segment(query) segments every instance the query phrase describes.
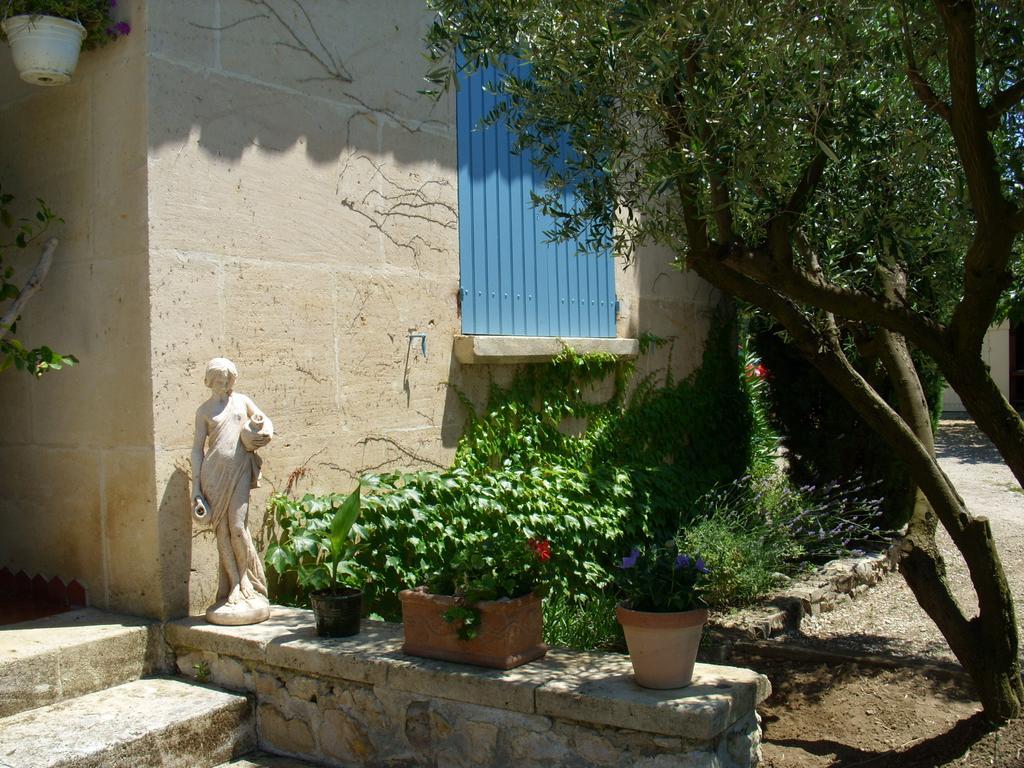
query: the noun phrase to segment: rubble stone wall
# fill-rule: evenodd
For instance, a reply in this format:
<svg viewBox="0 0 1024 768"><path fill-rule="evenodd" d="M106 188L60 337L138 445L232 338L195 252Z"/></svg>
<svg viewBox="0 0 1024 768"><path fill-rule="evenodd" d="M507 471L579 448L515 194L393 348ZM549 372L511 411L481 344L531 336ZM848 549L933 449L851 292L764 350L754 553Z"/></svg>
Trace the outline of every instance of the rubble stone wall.
<svg viewBox="0 0 1024 768"><path fill-rule="evenodd" d="M754 707L768 695L767 679L747 669L697 664L693 685L676 691L641 690L632 680L628 659L620 655L551 651L547 658L504 672L409 657L401 653L401 627L367 621L358 637L332 640L315 637L310 612L276 608L269 627L213 627L194 619L169 623L166 634L181 674L254 695L260 746L269 751L345 766L589 766L719 768L753 768L760 760L760 723Z"/></svg>

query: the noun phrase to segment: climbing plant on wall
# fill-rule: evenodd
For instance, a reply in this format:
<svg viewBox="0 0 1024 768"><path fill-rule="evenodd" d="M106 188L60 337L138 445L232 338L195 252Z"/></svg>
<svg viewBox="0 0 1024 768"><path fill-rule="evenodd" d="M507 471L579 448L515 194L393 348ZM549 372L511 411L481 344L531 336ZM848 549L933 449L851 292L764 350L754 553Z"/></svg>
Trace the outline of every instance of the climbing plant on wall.
<svg viewBox="0 0 1024 768"><path fill-rule="evenodd" d="M744 370L745 359L737 350L733 316L724 311L712 322L699 371L679 382L664 373L633 380L633 365L602 355L578 355L567 349L550 364L525 366L508 386L492 385L488 405L479 412L463 397L470 418L451 469L365 476L361 524L368 540L361 562L367 603L386 618L398 618L397 590L430 582L432 575L473 546L499 538L515 541L533 538L550 541L551 592L566 595L598 594L610 583L609 569L635 541L670 537L691 520L698 500L711 489L745 475L751 462L754 426ZM278 524L285 523L297 501L279 494L271 500L271 512ZM272 536L266 559L272 571L286 572L288 564ZM293 600L302 596L279 593L278 599Z"/></svg>
<svg viewBox="0 0 1024 768"><path fill-rule="evenodd" d="M53 225L64 222L41 200L37 200L37 210L32 218L16 218L11 211L15 196L5 192L0 184L0 222L6 235L0 235L0 372L12 367L36 376L77 363L77 359L72 355L57 353L47 346L27 347L17 338L18 321L23 308L29 299L38 291L50 268L57 243L56 238L51 238L43 245L41 254L29 277L21 284L14 282L15 268L4 260L11 249L22 251L36 247Z"/></svg>

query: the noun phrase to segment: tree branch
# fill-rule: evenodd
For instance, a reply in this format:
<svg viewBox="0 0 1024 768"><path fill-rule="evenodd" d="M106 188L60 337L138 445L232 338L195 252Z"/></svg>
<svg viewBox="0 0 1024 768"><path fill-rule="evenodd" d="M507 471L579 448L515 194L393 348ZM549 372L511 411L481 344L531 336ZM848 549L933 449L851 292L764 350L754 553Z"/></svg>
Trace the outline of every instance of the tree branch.
<svg viewBox="0 0 1024 768"><path fill-rule="evenodd" d="M676 187L682 207L685 226L690 249L703 254L710 251L710 241L706 221L700 216L696 193L688 179L680 175L676 179ZM673 101L663 104L667 118L665 129L667 141L671 147L680 147L687 132L686 119L681 109L682 93L682 84L677 80L674 88ZM687 64L688 71L695 65L692 61L696 54L694 52Z"/></svg>
<svg viewBox="0 0 1024 768"><path fill-rule="evenodd" d="M880 299L861 292L840 287L828 282L817 271L813 275L797 267L779 263L760 251L734 249L726 259L727 265L751 279L772 284L795 300L843 317L889 328L904 335L915 345L936 359L939 364L951 364L950 351L944 339L944 328L939 324L913 311L897 300Z"/></svg>
<svg viewBox="0 0 1024 768"><path fill-rule="evenodd" d="M998 128L1001 117L1024 99L1024 80L1019 80L1011 86L994 94L988 106L984 108L987 130L994 130Z"/></svg>
<svg viewBox="0 0 1024 768"><path fill-rule="evenodd" d="M799 217L805 210L822 177L827 164L827 156L822 152L818 152L804 170L797 185L786 204L770 218L767 224L767 235L770 252L776 260L792 269L794 232Z"/></svg>
<svg viewBox="0 0 1024 768"><path fill-rule="evenodd" d="M36 265L20 293L0 319L0 339L5 338L20 315L24 306L28 301L40 288L48 273L52 264L53 255L58 243L57 238L51 238L46 243L42 253Z"/></svg>
<svg viewBox="0 0 1024 768"><path fill-rule="evenodd" d="M947 36L947 66L949 74L952 112L950 126L966 179L972 205L981 230L998 229L1008 213L1008 206L1001 193L1001 182L995 152L988 134L984 112L980 104L978 93L976 32L977 22L973 3L956 0L935 0Z"/></svg>
<svg viewBox="0 0 1024 768"><path fill-rule="evenodd" d="M964 259L963 295L952 314L947 335L954 353L962 359L979 357L983 340L1001 294L1013 282L1009 266L1017 226L1012 219L1018 212L1016 207L1004 197L1000 168L987 126L986 114L979 103L976 44L977 22L975 4L961 0L934 0L947 37L947 63L950 84L952 115L949 124L966 181L970 202L976 221L974 237ZM951 380L953 372L940 362L944 375Z"/></svg>
<svg viewBox="0 0 1024 768"><path fill-rule="evenodd" d="M781 214L794 220L805 211L810 199L820 182L828 161L827 156L822 152L818 152L805 169L798 184Z"/></svg>
<svg viewBox="0 0 1024 768"><path fill-rule="evenodd" d="M734 241L733 222L730 197L724 167L719 155L711 145L711 130L706 122L696 126L688 126L685 116L681 109L683 101L682 82L677 80L675 91L675 103L670 106L674 121L684 130L688 127L698 136L705 147L712 147L706 152L707 159L713 170L708 174L712 211L715 221L719 242L728 244ZM699 74L697 50L695 46L688 46L684 69L686 82L692 87L697 87Z"/></svg>
<svg viewBox="0 0 1024 768"><path fill-rule="evenodd" d="M901 18L902 44L907 63L907 75L915 94L924 106L948 122L951 118L951 111L950 106L940 99L919 69L914 52L905 5L901 2L899 6Z"/></svg>

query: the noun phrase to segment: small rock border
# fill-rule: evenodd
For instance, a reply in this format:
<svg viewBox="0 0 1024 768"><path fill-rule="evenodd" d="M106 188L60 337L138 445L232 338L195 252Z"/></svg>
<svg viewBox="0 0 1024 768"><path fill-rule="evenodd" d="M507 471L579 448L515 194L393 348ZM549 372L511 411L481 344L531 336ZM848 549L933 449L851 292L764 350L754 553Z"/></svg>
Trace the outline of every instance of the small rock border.
<svg viewBox="0 0 1024 768"><path fill-rule="evenodd" d="M875 586L888 574L896 570L899 545L894 543L886 552L868 554L858 557L836 559L825 564L811 576L792 581L781 591L760 605L727 614L713 614L709 623L708 632L712 639L740 638L755 640L765 640L799 630L803 617L831 611Z"/></svg>

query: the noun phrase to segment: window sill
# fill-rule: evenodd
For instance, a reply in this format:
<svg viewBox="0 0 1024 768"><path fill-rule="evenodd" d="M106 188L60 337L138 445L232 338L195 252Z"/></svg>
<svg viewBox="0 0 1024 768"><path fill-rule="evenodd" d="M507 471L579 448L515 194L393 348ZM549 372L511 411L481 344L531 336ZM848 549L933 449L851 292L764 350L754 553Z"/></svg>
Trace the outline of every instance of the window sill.
<svg viewBox="0 0 1024 768"><path fill-rule="evenodd" d="M638 356L639 344L637 339L623 338L543 337L481 335L459 335L454 338L454 355L461 364L513 364L547 362L553 359L567 347L579 354L603 353L612 355L621 359L634 359Z"/></svg>

